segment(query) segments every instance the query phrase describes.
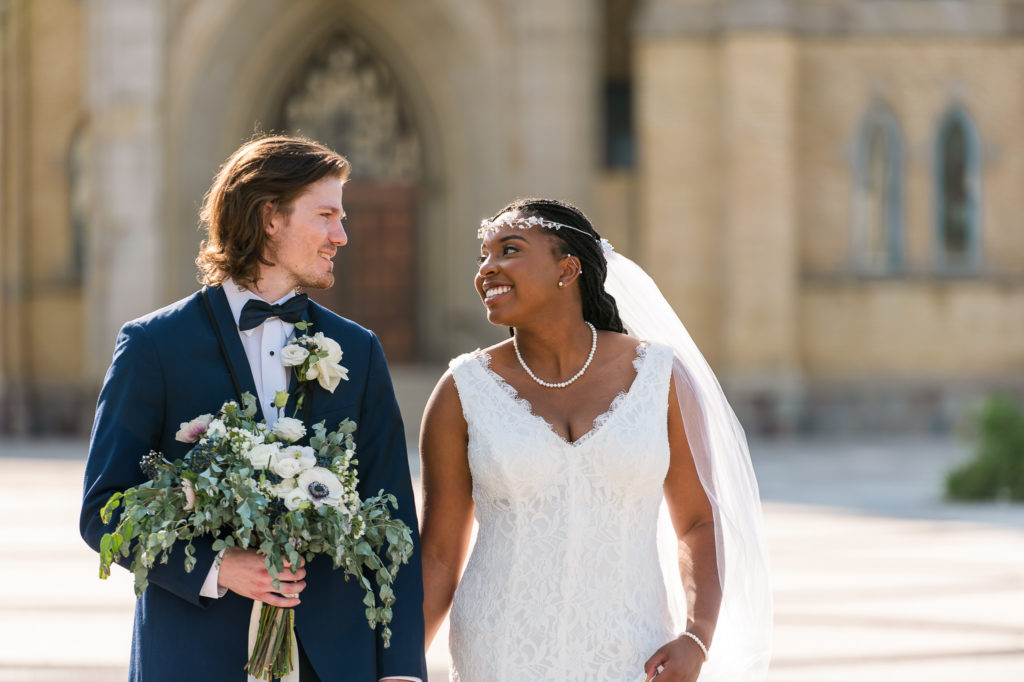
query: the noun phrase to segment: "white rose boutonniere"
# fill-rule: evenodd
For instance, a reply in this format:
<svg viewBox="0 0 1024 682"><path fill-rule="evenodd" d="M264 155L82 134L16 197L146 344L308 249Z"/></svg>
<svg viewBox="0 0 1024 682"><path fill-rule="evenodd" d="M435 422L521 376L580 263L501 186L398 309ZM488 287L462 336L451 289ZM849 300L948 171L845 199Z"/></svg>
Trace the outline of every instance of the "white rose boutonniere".
<svg viewBox="0 0 1024 682"><path fill-rule="evenodd" d="M306 401L310 399L313 386L310 382L315 381L327 391L333 393L343 380L348 381L348 369L339 364L344 352L336 340L326 337L321 331L311 336L308 332L311 323L300 321L294 327L303 334L283 347L280 353L282 365L291 368L300 384L293 417L299 416ZM299 420L280 416L291 398L287 391L279 391L274 395L273 405L277 409L279 418L272 432L275 437L290 443L294 442L306 435L305 427Z"/></svg>
<svg viewBox="0 0 1024 682"><path fill-rule="evenodd" d="M320 386L332 394L343 380L349 380L347 368L339 364L344 354L339 343L320 332L312 335L308 334L310 323L299 322L295 325L303 334L284 347L281 352L281 361L284 366L292 368L299 382L303 383L315 380ZM274 404L280 410L287 404L288 394L283 392L275 398ZM306 395L301 394L296 405L296 414L300 411Z"/></svg>
<svg viewBox="0 0 1024 682"><path fill-rule="evenodd" d="M322 332L318 332L312 338L313 343L317 346L319 358L307 369L306 376L307 380L316 379L323 388L333 393L342 379L348 381L347 369L339 364L343 354L341 347L336 341L325 336Z"/></svg>
<svg viewBox="0 0 1024 682"><path fill-rule="evenodd" d="M281 354L282 364L291 367L301 365L309 355L309 351L301 346L293 343L287 345L282 349Z"/></svg>

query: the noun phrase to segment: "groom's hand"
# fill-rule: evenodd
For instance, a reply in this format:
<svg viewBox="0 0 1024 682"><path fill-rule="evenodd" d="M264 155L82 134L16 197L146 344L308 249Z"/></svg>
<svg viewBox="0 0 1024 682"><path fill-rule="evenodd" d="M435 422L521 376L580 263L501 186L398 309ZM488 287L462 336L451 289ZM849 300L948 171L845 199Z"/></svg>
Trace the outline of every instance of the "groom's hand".
<svg viewBox="0 0 1024 682"><path fill-rule="evenodd" d="M304 580L306 572L302 566L293 569L285 559L285 571L279 574L280 590L274 590L273 580L266 568L263 557L253 550L230 548L225 553L221 564L217 584L242 596L274 606L285 607L294 607L300 603L299 594L306 586Z"/></svg>

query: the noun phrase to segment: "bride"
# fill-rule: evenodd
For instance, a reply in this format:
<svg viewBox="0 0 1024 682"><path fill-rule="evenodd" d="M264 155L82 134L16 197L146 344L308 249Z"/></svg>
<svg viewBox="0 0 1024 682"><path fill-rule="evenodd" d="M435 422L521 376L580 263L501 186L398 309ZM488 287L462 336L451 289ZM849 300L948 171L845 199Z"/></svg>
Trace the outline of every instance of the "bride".
<svg viewBox="0 0 1024 682"><path fill-rule="evenodd" d="M767 666L772 613L758 497L743 434L711 371L653 282L632 262L615 253L576 207L552 200L526 199L510 204L480 227L481 253L475 283L491 323L512 328L510 340L455 358L435 389L425 410L420 443L424 491L422 538L427 646L450 608L451 679L463 682L575 680L640 681L763 680ZM479 526L475 548L460 579L475 516Z"/></svg>

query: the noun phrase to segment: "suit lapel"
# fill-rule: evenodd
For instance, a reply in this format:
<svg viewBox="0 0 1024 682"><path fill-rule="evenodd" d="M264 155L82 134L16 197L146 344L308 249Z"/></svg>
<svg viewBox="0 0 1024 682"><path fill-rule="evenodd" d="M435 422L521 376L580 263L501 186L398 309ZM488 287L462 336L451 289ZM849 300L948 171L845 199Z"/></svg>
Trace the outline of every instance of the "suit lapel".
<svg viewBox="0 0 1024 682"><path fill-rule="evenodd" d="M238 327L234 320L227 298L220 286L206 288L214 315L216 323L226 356L229 372L233 372L242 390L251 394L257 401L257 419L264 419L263 411L258 399L258 394L247 357L239 335Z"/></svg>
<svg viewBox="0 0 1024 682"><path fill-rule="evenodd" d="M295 370L289 367L289 378L288 387L289 399L286 409L286 415L294 415L300 393L298 381ZM307 384L308 388L304 391L306 395L303 406L301 417L307 428L308 433L311 422L313 400L317 383L314 381ZM312 303L304 310L302 319L310 324L310 311L312 307ZM317 331L314 327L311 331L308 326L306 331L301 331L296 328L294 332L294 339L304 334Z"/></svg>

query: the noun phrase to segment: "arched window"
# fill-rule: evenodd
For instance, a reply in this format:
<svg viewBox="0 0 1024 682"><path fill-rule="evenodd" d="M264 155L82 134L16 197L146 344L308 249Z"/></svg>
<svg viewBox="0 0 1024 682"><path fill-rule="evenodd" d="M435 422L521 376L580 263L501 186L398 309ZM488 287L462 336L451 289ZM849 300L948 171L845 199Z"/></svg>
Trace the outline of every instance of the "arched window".
<svg viewBox="0 0 1024 682"><path fill-rule="evenodd" d="M960 271L977 267L980 261L980 173L978 136L966 112L958 107L945 116L938 129L936 149L936 264L943 270Z"/></svg>
<svg viewBox="0 0 1024 682"><path fill-rule="evenodd" d="M873 273L896 272L903 267L902 180L902 142L899 124L890 109L876 104L865 116L859 129L855 149L853 212L853 245L857 269Z"/></svg>

